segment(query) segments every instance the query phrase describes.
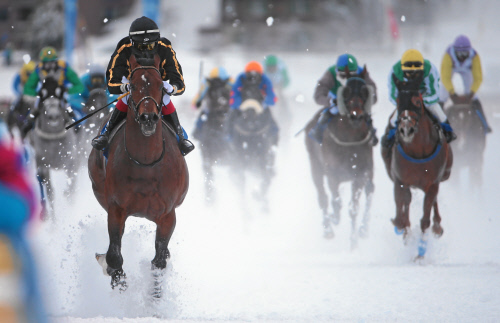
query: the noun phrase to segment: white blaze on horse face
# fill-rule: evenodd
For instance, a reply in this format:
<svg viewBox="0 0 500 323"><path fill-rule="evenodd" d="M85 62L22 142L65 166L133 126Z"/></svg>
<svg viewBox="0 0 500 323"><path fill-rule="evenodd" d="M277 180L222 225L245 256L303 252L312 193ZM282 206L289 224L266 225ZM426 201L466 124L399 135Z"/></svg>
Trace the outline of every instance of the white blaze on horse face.
<svg viewBox="0 0 500 323"><path fill-rule="evenodd" d="M400 117L399 132L404 143L409 143L412 141L415 134L414 124L412 122L413 117L410 115L410 111L406 110L404 110Z"/></svg>

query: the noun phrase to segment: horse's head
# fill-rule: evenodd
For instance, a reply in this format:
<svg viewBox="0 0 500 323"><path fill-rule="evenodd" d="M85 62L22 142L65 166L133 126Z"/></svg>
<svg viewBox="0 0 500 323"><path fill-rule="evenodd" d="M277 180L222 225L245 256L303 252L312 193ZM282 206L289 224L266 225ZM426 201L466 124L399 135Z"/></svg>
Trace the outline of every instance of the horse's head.
<svg viewBox="0 0 500 323"><path fill-rule="evenodd" d="M265 130L269 125L269 121L270 114L265 112L266 111L260 102L254 99L247 99L241 104L239 108L240 116L235 122L237 131L241 133L246 135L255 134L259 133Z"/></svg>
<svg viewBox="0 0 500 323"><path fill-rule="evenodd" d="M96 88L92 90L91 90L89 94L89 96L84 108L82 109L85 114L88 114L95 110L104 106L107 104L108 98L107 94L105 90L105 89L100 88Z"/></svg>
<svg viewBox="0 0 500 323"><path fill-rule="evenodd" d="M207 94L209 102L208 103L208 108L210 112L226 112L229 108L230 89L228 85L229 79L212 78L207 80L208 86Z"/></svg>
<svg viewBox="0 0 500 323"><path fill-rule="evenodd" d="M144 136L150 136L154 134L161 115L163 91L163 83L159 67L160 59L158 55L154 55L154 59L139 58L138 60L133 54L130 59L130 66L131 70L130 81L130 90L129 107L133 110L135 121L139 123Z"/></svg>
<svg viewBox="0 0 500 323"><path fill-rule="evenodd" d="M339 88L337 95L337 102L339 113L343 116L347 116L349 121L355 126L359 126L362 122L364 120L370 116L371 112L371 107L373 103L373 91L375 90L362 79L355 77L349 77L345 86Z"/></svg>
<svg viewBox="0 0 500 323"><path fill-rule="evenodd" d="M399 137L405 142L411 142L418 129L418 124L425 111L422 96L415 84L400 81L394 78L398 89L397 108L398 119L397 120Z"/></svg>
<svg viewBox="0 0 500 323"><path fill-rule="evenodd" d="M52 96L43 100L41 104L41 111L40 116L38 119L38 123L39 129L45 132L51 133L52 132L58 132L63 130L66 123L66 115L63 109L62 102L61 100L57 98Z"/></svg>

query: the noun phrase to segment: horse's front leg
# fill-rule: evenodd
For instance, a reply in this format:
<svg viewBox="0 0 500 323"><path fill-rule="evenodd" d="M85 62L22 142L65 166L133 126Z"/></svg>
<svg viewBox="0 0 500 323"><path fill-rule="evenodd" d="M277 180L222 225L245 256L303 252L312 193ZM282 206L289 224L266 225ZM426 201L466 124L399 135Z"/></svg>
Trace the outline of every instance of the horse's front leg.
<svg viewBox="0 0 500 323"><path fill-rule="evenodd" d="M359 233L360 237L364 238L368 237L369 226L370 214L372 199L373 194L374 190L374 185L372 179L370 178L365 185L364 189L366 198L365 204L365 208L361 225L359 229Z"/></svg>
<svg viewBox="0 0 500 323"><path fill-rule="evenodd" d="M120 290L124 290L128 287L125 280L126 276L122 268L123 262L123 258L121 252L121 247L122 237L124 232L126 219L127 219L126 213L124 209L113 203L108 210L108 232L110 241L108 250L105 256L105 264L102 264L106 271L111 277L111 285L113 289L119 285Z"/></svg>
<svg viewBox="0 0 500 323"><path fill-rule="evenodd" d="M422 233L426 233L424 232L429 228L430 224L430 216L432 208L435 205L438 192L439 188L439 184L432 184L425 193L424 203L423 208L423 216L421 220L421 227Z"/></svg>
<svg viewBox="0 0 500 323"><path fill-rule="evenodd" d="M165 215L157 222L157 227L155 245L156 253L154 258L152 261L152 267L153 285L152 296L155 298L162 298L162 293L163 277L165 273L165 269L167 264L167 260L171 257L168 248L168 244L173 233L176 223L175 208L172 212Z"/></svg>
<svg viewBox="0 0 500 323"><path fill-rule="evenodd" d="M394 193L396 205L396 218L391 220L394 225L396 233L399 234L404 234L404 239L406 236L409 232L410 225L409 214L409 209L412 198L410 188L402 183L396 179L394 187Z"/></svg>
<svg viewBox="0 0 500 323"><path fill-rule="evenodd" d="M329 171L330 175L328 177L328 186L329 186L332 197L332 202L331 200L333 212L331 216L332 223L335 225L338 225L340 221L340 215L342 204L341 198L339 192L340 181L339 180L334 174L335 170L333 170Z"/></svg>
<svg viewBox="0 0 500 323"><path fill-rule="evenodd" d="M156 254L152 262L152 269L162 269L166 268L167 260L171 257L168 248L168 244L175 228L176 222L176 218L175 209L169 213L163 216L156 222L157 226L155 245Z"/></svg>
<svg viewBox="0 0 500 323"><path fill-rule="evenodd" d="M51 184L50 177L50 169L44 166L39 166L37 169L37 178L40 184L41 193L42 199L42 219L47 219L51 213L54 214L54 203L55 195ZM44 186L45 188L45 194L44 191ZM45 195L46 192L46 197Z"/></svg>

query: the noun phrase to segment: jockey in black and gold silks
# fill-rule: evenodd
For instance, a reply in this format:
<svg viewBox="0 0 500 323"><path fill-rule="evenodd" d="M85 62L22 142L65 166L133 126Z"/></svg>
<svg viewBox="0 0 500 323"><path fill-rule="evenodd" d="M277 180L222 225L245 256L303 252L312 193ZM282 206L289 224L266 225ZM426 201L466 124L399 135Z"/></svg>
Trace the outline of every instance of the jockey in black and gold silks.
<svg viewBox="0 0 500 323"><path fill-rule="evenodd" d="M160 72L166 90L162 100L162 114L164 119L172 125L178 137L179 147L182 154L186 155L194 149L194 145L187 139L187 135L180 123L174 105L170 99L171 95L181 95L186 91L181 66L177 59L176 54L169 40L160 36L159 26L152 20L144 16L135 20L131 25L129 31L129 36L120 40L109 62L106 74L108 91L112 94L121 95L129 92L130 88L129 84L131 72L129 59L133 55L137 58L146 58L153 59L157 54L160 59ZM118 102L101 134L92 140L92 146L99 150L104 150L109 144L109 135L114 127L120 123L126 117L128 109L128 94Z"/></svg>

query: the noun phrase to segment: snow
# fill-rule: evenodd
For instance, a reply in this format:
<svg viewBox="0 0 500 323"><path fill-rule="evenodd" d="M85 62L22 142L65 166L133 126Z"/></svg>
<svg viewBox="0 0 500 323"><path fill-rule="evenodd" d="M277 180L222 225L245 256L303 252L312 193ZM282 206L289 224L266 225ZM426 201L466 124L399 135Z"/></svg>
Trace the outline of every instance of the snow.
<svg viewBox="0 0 500 323"><path fill-rule="evenodd" d="M112 290L93 254L104 253L108 246L106 215L95 199L85 167L79 172L78 193L72 202L62 198L65 183L63 174L56 173L56 219L33 227L32 243L39 262L40 279L51 320L58 323L117 322L201 322L205 321L388 322L400 321L419 322L496 322L500 320L500 225L498 196L500 136L497 101L500 82L499 43L493 41L500 28L494 9L480 12L489 1L482 1L482 5L454 8L438 25L414 32L403 28L401 32L403 39L396 43L381 44L380 48L343 47L334 52L297 51L277 53L288 64L292 85L285 92L292 111L293 122L290 130L282 135L276 163L277 173L269 193L270 213L262 214L252 196L240 203L229 174L225 168L216 169L217 201L212 207L205 206L200 148L186 157L190 173L190 189L184 204L177 209L177 225L169 247L172 257L167 268L165 298L158 303L151 302L147 296L151 283L150 262L154 255L155 225L142 219L129 218L123 240L124 269L128 277L129 289L123 295ZM387 74L404 50L411 47L422 49L424 56L439 66L443 50L460 33L468 34L481 56L485 76L480 95L494 132L488 136L482 190L473 192L464 184L454 186L449 183L441 184L439 198L444 234L439 240L431 237L426 258L420 263L412 262L418 248L416 239L404 246L400 237L395 235L390 220L395 214L392 187L380 157L380 146L375 147L375 190L372 207L369 237L351 252L349 243L350 222L345 201L340 225L334 228L336 236L332 241L322 238L321 214L312 182L303 134L293 137L319 108L312 99L315 83L343 50L352 51L360 63L366 64L378 87L379 102L373 107L374 124L381 136L392 108L387 96ZM192 12L193 0L172 8L178 16L179 26L170 23L166 32L178 35L172 41L183 68L187 89L183 96L173 98L182 122L188 133L192 132L197 112L189 106L197 90L200 60L204 60L205 74L213 66L224 65L232 75L239 74L248 60L262 60L266 52L246 52L239 48L202 54L194 50L194 26L187 28L192 21L204 21L203 9ZM109 23L110 34L92 40L93 59L106 65L114 45L123 37L132 18ZM418 232L424 194L414 191L410 213L413 232ZM0 95L10 95L10 81L17 68L2 68ZM349 185L342 186L342 197L350 196ZM186 11L196 15L188 20ZM466 9L470 16L458 12Z"/></svg>

